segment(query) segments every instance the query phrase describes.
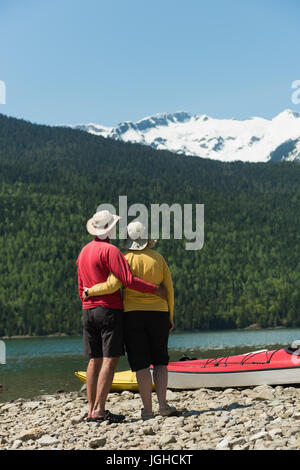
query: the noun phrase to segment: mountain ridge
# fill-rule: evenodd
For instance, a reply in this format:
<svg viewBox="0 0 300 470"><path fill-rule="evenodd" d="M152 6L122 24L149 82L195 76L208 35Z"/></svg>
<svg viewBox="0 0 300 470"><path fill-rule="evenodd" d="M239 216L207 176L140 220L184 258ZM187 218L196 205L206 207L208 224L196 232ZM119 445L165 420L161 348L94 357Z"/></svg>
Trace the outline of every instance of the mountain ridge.
<svg viewBox="0 0 300 470"><path fill-rule="evenodd" d="M105 126L94 123L71 125L69 127L82 130L95 135L122 141L147 145L159 150L167 150L177 154L193 156L228 162L236 161L257 162L278 161L278 154L281 160L300 160L300 113L287 109L278 114L273 119L267 119L255 116L243 120L231 119L216 119L204 114L192 114L185 111L158 113L141 119L135 122L125 121L113 127ZM292 140L293 144L292 151L289 144Z"/></svg>

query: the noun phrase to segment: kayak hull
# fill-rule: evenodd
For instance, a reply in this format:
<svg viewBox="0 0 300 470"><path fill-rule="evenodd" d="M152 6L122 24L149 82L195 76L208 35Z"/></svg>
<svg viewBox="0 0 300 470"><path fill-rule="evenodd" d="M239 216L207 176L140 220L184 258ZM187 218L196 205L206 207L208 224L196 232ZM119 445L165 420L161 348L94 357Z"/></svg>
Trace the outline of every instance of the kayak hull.
<svg viewBox="0 0 300 470"><path fill-rule="evenodd" d="M182 390L205 388L219 388L246 387L262 385L277 385L296 384L300 383L300 350L293 350L289 348L269 351L267 350L256 351L245 354L212 359L203 359L187 360L175 362L170 362L168 366L168 388ZM129 370L121 372L115 372L111 391L122 391L124 390L135 391L139 390L135 373ZM86 372L75 372L75 375L84 382L86 382ZM155 390L154 383L153 390Z"/></svg>
<svg viewBox="0 0 300 470"><path fill-rule="evenodd" d="M129 391L138 392L139 389L136 377L136 373L130 370L126 370L128 371L116 372L114 375L113 382L110 391L113 392L120 392L125 390ZM82 382L86 383L86 372L81 371L79 372L75 372L75 374ZM154 391L154 384L153 389Z"/></svg>
<svg viewBox="0 0 300 470"><path fill-rule="evenodd" d="M115 372L113 381L110 392L117 392L126 390L131 391L139 391L135 372L134 373L129 370L121 372ZM82 382L86 383L86 372L81 371L79 372L75 372L75 374Z"/></svg>
<svg viewBox="0 0 300 470"><path fill-rule="evenodd" d="M274 385L295 384L300 383L300 356L299 352L293 351L288 348L270 351L266 350L256 351L241 355L224 357L215 359L197 360L193 360L181 362L171 362L168 367L168 388L175 389L223 388L234 387L245 387L263 385Z"/></svg>
<svg viewBox="0 0 300 470"><path fill-rule="evenodd" d="M237 372L219 372L197 373L189 373L169 371L168 376L168 389L188 389L211 388L221 388L244 387L263 385L274 385L295 384L300 383L300 368L287 368L285 369L273 369Z"/></svg>

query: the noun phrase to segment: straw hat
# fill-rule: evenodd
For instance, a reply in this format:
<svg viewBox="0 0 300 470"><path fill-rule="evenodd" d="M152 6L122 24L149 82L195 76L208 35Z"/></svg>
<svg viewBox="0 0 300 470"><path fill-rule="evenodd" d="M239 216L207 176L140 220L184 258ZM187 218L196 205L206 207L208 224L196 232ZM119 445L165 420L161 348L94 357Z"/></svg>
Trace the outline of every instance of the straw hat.
<svg viewBox="0 0 300 470"><path fill-rule="evenodd" d="M147 245L153 247L156 241L148 240L145 226L141 222L137 221L135 222L131 222L127 227L128 236L129 238L125 241L124 248L131 250L140 250L144 249Z"/></svg>
<svg viewBox="0 0 300 470"><path fill-rule="evenodd" d="M87 230L91 235L98 236L103 236L107 235L120 219L120 216L112 214L107 210L104 210L94 213L93 217L88 220L86 226Z"/></svg>

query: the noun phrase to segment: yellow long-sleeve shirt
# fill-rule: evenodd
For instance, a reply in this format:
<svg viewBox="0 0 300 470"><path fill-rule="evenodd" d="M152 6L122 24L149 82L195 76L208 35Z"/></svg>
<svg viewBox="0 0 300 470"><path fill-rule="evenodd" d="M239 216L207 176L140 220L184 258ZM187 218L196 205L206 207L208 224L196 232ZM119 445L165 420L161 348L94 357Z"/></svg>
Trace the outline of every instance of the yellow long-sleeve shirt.
<svg viewBox="0 0 300 470"><path fill-rule="evenodd" d="M132 275L139 278L157 285L163 283L167 291L167 301L153 294L147 293L143 293L127 288L123 288L123 299L124 311L144 310L149 311L169 311L170 321L173 322L174 306L174 295L173 284L171 274L165 259L156 251L147 247L140 251L127 251L124 255L130 267ZM110 294L121 288L122 284L114 274L110 273L106 282L97 284L89 288L89 295L94 296Z"/></svg>

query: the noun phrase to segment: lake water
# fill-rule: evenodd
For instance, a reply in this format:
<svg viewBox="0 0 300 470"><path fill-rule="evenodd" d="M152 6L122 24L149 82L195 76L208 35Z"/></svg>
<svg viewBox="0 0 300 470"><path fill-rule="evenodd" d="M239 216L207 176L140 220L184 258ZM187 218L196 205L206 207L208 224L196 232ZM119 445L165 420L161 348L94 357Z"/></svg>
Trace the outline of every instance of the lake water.
<svg viewBox="0 0 300 470"><path fill-rule="evenodd" d="M5 339L6 353L6 365L0 364L0 383L2 387L0 394L0 403L18 398L31 398L46 393L53 393L59 390L68 391L80 390L82 383L74 376L74 371L86 370L87 360L82 355L82 337L40 337L36 338ZM184 332L175 332L170 335L169 344L169 350L170 360L177 360L184 355L200 358L217 357L249 352L256 349L285 347L295 340L300 338L300 328L293 329L240 330L228 331ZM119 362L117 370L126 370L130 368L126 357L122 357Z"/></svg>

